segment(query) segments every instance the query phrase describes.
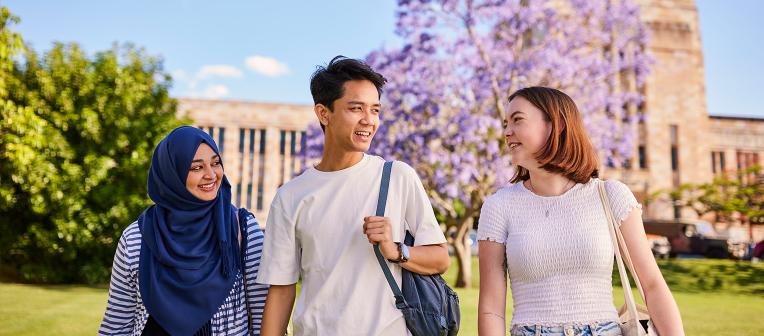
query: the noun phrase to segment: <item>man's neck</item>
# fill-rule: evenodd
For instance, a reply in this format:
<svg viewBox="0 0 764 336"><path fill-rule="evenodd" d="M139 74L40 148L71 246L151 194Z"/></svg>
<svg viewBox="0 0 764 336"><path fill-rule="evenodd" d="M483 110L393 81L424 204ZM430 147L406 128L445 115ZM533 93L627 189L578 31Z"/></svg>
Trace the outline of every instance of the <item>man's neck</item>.
<svg viewBox="0 0 764 336"><path fill-rule="evenodd" d="M329 172L336 171L348 168L360 162L363 158L363 152L352 152L332 150L325 147L321 161L315 167L318 171Z"/></svg>

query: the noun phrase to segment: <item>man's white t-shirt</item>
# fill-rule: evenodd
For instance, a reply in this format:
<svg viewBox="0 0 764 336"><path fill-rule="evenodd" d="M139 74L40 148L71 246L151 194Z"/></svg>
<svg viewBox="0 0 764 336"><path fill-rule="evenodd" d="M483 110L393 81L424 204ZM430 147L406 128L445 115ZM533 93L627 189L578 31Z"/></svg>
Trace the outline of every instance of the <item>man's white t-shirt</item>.
<svg viewBox="0 0 764 336"><path fill-rule="evenodd" d="M363 217L375 215L384 161L381 157L365 155L360 162L348 168L332 172L324 172L311 168L281 187L272 203L265 230L265 245L257 281L264 284L287 285L296 283L302 276L302 286L293 317L294 335L392 335L399 336L408 334L402 314L395 306L393 295L363 230ZM408 229L414 236L416 246L446 243L445 238L435 218L433 210L422 184L413 168L402 162L397 161L393 163L385 214L391 220L393 240L400 242ZM387 263L400 287L401 281L401 266Z"/></svg>

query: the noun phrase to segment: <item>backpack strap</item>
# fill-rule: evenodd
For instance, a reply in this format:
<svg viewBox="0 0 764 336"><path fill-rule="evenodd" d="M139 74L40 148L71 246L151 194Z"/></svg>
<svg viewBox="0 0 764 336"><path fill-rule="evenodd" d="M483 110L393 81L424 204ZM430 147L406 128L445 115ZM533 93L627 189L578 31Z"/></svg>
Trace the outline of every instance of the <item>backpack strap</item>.
<svg viewBox="0 0 764 336"><path fill-rule="evenodd" d="M406 305L403 294L396 282L380 250L379 244L375 244L373 248L377 259L388 283L394 295L396 307L399 309L404 309ZM376 213L376 216L384 216L391 172L392 165L393 161L388 161L384 163Z"/></svg>

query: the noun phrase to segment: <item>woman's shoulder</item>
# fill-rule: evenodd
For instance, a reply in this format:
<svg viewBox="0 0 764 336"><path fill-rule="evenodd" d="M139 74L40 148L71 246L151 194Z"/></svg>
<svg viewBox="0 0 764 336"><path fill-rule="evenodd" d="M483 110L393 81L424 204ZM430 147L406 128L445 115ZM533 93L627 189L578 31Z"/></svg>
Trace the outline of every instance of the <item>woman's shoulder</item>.
<svg viewBox="0 0 764 336"><path fill-rule="evenodd" d="M494 193L486 198L486 202L493 202L500 201L516 197L522 193L523 189L521 185L522 182L515 183L511 183L504 186L500 188Z"/></svg>
<svg viewBox="0 0 764 336"><path fill-rule="evenodd" d="M123 230L117 249L117 256L132 268L137 265L142 243L142 235L137 220L129 225Z"/></svg>
<svg viewBox="0 0 764 336"><path fill-rule="evenodd" d="M495 211L499 209L507 209L507 204L514 204L518 199L522 191L520 183L512 183L500 188L494 193L485 198L483 203L481 212L488 212ZM501 211L503 214L504 210Z"/></svg>
<svg viewBox="0 0 764 336"><path fill-rule="evenodd" d="M126 227L123 231L121 236L123 240L127 241L140 240L142 236L141 233L138 222L137 220Z"/></svg>
<svg viewBox="0 0 764 336"><path fill-rule="evenodd" d="M610 197L614 197L621 198L630 196L634 197L630 189L627 185L620 181L615 179L607 179L599 181L604 181L606 191Z"/></svg>
<svg viewBox="0 0 764 336"><path fill-rule="evenodd" d="M250 211L246 208L242 207L243 208L236 208L234 205L234 209L236 209L237 216L242 215L238 218L244 218L245 227L250 238L257 238L257 236L262 236L263 232L255 215Z"/></svg>

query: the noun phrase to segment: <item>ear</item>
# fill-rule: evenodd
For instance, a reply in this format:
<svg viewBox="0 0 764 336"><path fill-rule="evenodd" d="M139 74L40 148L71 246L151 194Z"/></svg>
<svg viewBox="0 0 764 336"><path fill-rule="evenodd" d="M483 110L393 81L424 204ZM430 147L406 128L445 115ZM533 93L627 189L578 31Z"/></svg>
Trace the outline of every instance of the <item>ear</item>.
<svg viewBox="0 0 764 336"><path fill-rule="evenodd" d="M326 126L328 125L331 111L325 105L321 104L315 104L314 107L314 112L316 115L321 125Z"/></svg>

